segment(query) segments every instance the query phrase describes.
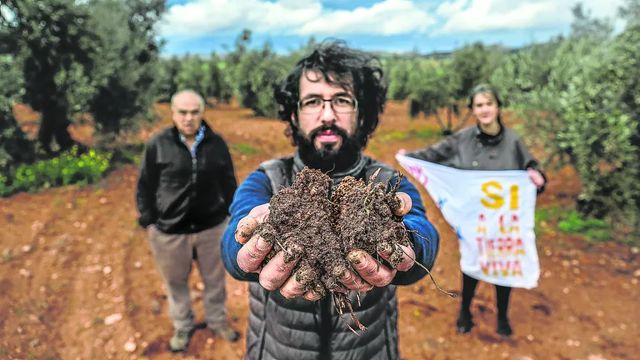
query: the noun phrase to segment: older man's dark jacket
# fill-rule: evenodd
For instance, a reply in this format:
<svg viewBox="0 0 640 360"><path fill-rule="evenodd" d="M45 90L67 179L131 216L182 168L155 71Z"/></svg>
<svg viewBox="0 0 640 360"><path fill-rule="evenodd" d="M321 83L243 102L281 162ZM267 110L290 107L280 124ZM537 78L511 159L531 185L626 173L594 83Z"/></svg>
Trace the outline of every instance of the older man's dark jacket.
<svg viewBox="0 0 640 360"><path fill-rule="evenodd" d="M186 144L181 141L179 131L174 127L163 130L148 142L143 156L137 188L136 201L140 213L139 224L144 227L154 223L161 232L173 234L195 233L212 227L222 222L228 215L228 210L237 186L232 162L228 148L222 137L215 133L203 122L205 128L203 140L197 145L194 157Z"/></svg>

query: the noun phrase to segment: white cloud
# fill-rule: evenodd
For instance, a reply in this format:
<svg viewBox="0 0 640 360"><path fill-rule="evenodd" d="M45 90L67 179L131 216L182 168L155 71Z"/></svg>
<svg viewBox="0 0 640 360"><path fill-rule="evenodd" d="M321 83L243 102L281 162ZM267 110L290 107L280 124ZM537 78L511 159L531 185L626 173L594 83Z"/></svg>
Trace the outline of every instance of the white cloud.
<svg viewBox="0 0 640 360"><path fill-rule="evenodd" d="M224 0L195 0L189 3L171 6L164 17L160 27L161 33L166 36L199 36L225 30L238 31L247 27L253 31L277 34L314 35L368 34L375 35L389 35L416 32L424 32L436 22L435 18L409 0L385 0L368 7L359 7L352 10L332 10L323 8L320 1L308 1L282 0L271 2L264 0L244 0L240 1Z"/></svg>
<svg viewBox="0 0 640 360"><path fill-rule="evenodd" d="M425 32L431 25L435 24L436 19L410 1L404 0L386 0L367 8L361 7L348 11L344 10L327 12L321 17L315 19L305 24L295 32L303 35L318 34L328 35L344 33L355 34L355 33L364 34L393 35L414 32Z"/></svg>
<svg viewBox="0 0 640 360"><path fill-rule="evenodd" d="M349 10L332 9L319 0L190 0L190 3L171 5L159 26L162 36L173 38L188 38L223 32L237 33L246 27L256 33L272 35L308 35L337 36L363 34L370 36L428 34L432 36L519 30L558 29L566 28L573 18L571 9L579 0L381 0L372 5L359 7ZM614 17L618 7L626 0L581 0L585 7L595 17Z"/></svg>
<svg viewBox="0 0 640 360"><path fill-rule="evenodd" d="M467 5L468 1L466 0L456 0L452 1L446 1L440 4L435 12L440 16L447 18L461 11Z"/></svg>
<svg viewBox="0 0 640 360"><path fill-rule="evenodd" d="M444 17L445 21L438 33L470 33L488 31L513 30L560 27L570 24L573 18L571 8L578 2L570 0L559 1L555 0L452 0L443 2L437 9L437 14ZM615 16L618 7L622 4L623 0L612 0L605 2L597 0L582 0L585 9L590 10L592 15L599 18Z"/></svg>
<svg viewBox="0 0 640 360"><path fill-rule="evenodd" d="M160 29L162 34L167 35L199 36L226 30L240 30L244 28L249 28L254 31L272 31L279 32L300 24L319 15L321 11L321 6L319 2L315 1L298 2L289 0L274 2L259 0L245 0L241 1L225 0L197 0L189 3L176 5L169 8L162 21Z"/></svg>

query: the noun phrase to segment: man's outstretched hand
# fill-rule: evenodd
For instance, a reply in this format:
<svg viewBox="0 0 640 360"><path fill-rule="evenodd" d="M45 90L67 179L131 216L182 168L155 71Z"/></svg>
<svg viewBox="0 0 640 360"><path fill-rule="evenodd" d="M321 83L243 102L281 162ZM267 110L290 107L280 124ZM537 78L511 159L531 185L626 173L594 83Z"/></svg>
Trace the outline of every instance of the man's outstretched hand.
<svg viewBox="0 0 640 360"><path fill-rule="evenodd" d="M246 272L259 274L259 283L266 289L271 291L279 289L282 295L287 298L293 298L301 296L309 300L318 300L321 296L316 291L304 291L304 286L296 280L296 275L292 276L292 271L299 259L295 259L288 262L285 261L285 251L280 251L262 267L262 263L271 250L273 245L257 234L255 234L255 230L259 224L265 222L269 214L269 204L264 204L253 208L246 217L240 220L236 229L235 236L236 241L243 245L237 256L237 262L239 267Z"/></svg>
<svg viewBox="0 0 640 360"><path fill-rule="evenodd" d="M244 246L239 250L237 257L238 266L245 272L259 274L259 282L261 286L270 291L279 290L282 295L287 298L303 297L308 300L313 301L320 299L322 295L314 290L304 291L305 286L296 279L305 277L292 272L299 259L294 259L289 262L285 261L285 251L280 251L262 267L264 260L274 246L255 232L256 227L267 220L269 213L269 204L263 204L252 209L248 215L239 221L235 233L235 240ZM415 253L410 246L402 246L404 253L402 260L395 270L382 264L363 250L355 249L349 252L347 259L351 264L355 272L349 269L345 272L340 280L346 289L362 292L370 291L374 287L383 287L390 284L398 271L408 271L414 264ZM400 192L396 194L400 203L395 215L404 216L409 212L412 206L411 198L405 193ZM392 249L383 249L379 254L383 259L388 260ZM304 271L298 268L298 272Z"/></svg>

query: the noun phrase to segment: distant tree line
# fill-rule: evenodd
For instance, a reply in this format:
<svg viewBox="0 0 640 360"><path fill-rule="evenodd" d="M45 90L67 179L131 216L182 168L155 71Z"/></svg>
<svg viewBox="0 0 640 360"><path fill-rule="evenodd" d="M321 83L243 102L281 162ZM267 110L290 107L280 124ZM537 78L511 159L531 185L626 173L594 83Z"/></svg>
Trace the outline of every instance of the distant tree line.
<svg viewBox="0 0 640 360"><path fill-rule="evenodd" d="M219 54L160 57L161 43L154 29L165 8L165 0L1 0L0 5L0 168L5 173L18 163L33 161L41 154L52 156L75 145L66 128L81 115L90 114L95 121L98 133L106 136L134 126L149 113L153 101L166 101L179 89L191 88L203 94L211 105L235 99L259 116L273 117L276 113L272 92L274 84L284 77L298 57L316 43L313 38L301 49L285 55L275 53L268 43L260 47L251 46L251 30L241 32L230 50ZM573 8L574 20L570 35L519 49L509 49L477 43L469 44L450 53L427 56L416 54L379 54L389 80L389 98L408 101L410 116L433 115L445 135L469 124L469 112L466 108L466 95L472 86L486 81L497 87L511 109L524 121L522 128L527 134L526 139L544 151L547 162L573 165L580 177L583 186L577 206L582 213L608 219L637 234L640 226L640 128L640 0L627 0L619 16L626 24L623 30L614 33L611 19L594 19L578 4ZM42 115L37 145L27 139L16 125L11 109L14 102L25 102Z"/></svg>
<svg viewBox="0 0 640 360"><path fill-rule="evenodd" d="M274 84L284 77L287 71L301 52L314 44L313 38L303 49L288 55L279 55L274 52L269 44L265 44L260 48L254 49L250 48L251 38L251 30L243 30L236 40L232 50L223 55L213 53L208 56L194 55L174 56L169 59L160 59L158 69L158 97L163 101L168 101L170 97L175 91L186 88L194 89L209 99L219 102L227 102L232 98L237 98L240 104L244 107L252 109L257 116L268 116L273 117L278 113L272 96Z"/></svg>

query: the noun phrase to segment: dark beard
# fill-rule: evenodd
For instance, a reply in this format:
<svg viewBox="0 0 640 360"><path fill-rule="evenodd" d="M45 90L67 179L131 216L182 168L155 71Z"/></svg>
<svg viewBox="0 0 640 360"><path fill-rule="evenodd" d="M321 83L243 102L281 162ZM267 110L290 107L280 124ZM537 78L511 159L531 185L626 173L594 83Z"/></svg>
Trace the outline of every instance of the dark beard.
<svg viewBox="0 0 640 360"><path fill-rule="evenodd" d="M299 154L304 163L311 168L318 169L325 173L338 172L344 171L357 162L361 153L361 147L355 136L350 138L345 131L335 125L329 126L322 126L312 130L309 136L303 136L297 132L295 136L299 149ZM342 139L342 144L339 149L335 150L329 145L326 146L319 150L314 147L314 140L322 131L330 130L339 135Z"/></svg>

